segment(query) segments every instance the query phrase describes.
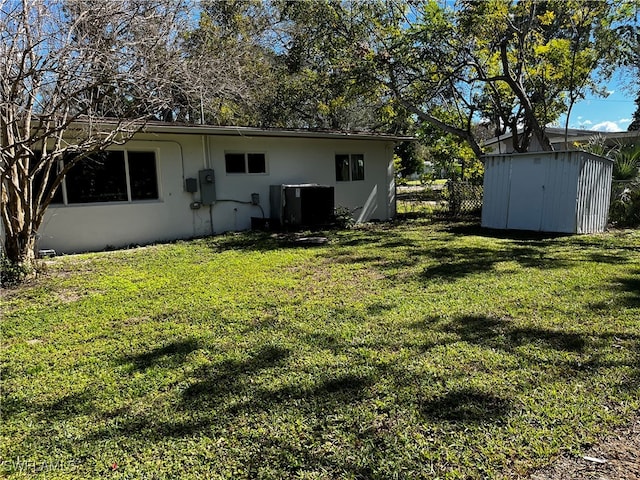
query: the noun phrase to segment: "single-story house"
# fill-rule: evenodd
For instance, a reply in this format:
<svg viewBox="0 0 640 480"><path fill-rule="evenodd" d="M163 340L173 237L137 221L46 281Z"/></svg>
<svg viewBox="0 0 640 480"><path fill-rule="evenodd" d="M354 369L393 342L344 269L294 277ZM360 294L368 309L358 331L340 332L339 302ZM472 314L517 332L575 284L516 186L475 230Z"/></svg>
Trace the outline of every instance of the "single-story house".
<svg viewBox="0 0 640 480"><path fill-rule="evenodd" d="M249 229L256 218L282 220L282 202L294 202L301 197L303 209L315 208L314 203L324 202L323 208L343 207L350 210L358 222L392 219L396 213L393 153L395 143L408 138L369 133L348 133L187 125L153 122L124 145L113 146L105 153L106 161L100 163L88 161L79 163L67 176L38 233L38 249L69 253L203 236L225 232ZM321 194L306 194L321 188Z"/></svg>
<svg viewBox="0 0 640 480"><path fill-rule="evenodd" d="M565 128L547 127L545 131L554 150L574 150L579 149L579 145L588 143L590 139L596 136L600 136L604 138L606 144L612 146L619 142L631 142L640 137L640 132L635 131L607 132L579 129L567 129L567 142L565 142ZM513 143L510 133L497 137L485 141L483 147L487 155L504 154L514 153ZM541 150L534 137L529 150L533 152Z"/></svg>

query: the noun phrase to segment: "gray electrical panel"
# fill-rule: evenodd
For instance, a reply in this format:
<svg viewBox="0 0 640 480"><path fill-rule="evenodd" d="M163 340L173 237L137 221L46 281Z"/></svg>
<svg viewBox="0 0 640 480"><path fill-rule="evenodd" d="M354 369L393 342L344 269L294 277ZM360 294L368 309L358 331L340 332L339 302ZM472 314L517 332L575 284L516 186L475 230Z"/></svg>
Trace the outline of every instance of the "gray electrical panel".
<svg viewBox="0 0 640 480"><path fill-rule="evenodd" d="M214 170L210 169L199 170L199 177L200 191L201 203L204 205L210 205L214 204L216 200L215 179Z"/></svg>
<svg viewBox="0 0 640 480"><path fill-rule="evenodd" d="M198 188L197 183L198 185L198 180L194 178L186 178L185 181L185 191L190 193L194 193L197 192Z"/></svg>

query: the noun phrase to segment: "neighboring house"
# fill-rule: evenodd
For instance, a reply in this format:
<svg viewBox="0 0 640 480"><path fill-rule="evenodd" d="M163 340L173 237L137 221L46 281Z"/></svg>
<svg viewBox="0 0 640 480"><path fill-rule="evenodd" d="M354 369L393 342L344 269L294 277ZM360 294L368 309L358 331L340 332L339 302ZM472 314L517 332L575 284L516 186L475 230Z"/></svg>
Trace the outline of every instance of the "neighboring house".
<svg viewBox="0 0 640 480"><path fill-rule="evenodd" d="M565 142L565 128L548 127L545 131L554 150L574 150L578 148L576 144L586 144L591 139L596 136L602 136L608 145L615 145L615 142L622 142L631 141L639 137L639 132L635 131L629 132L606 132L577 129L568 129L567 134L567 141ZM495 137L486 141L483 146L486 154L495 154L514 153L512 141L510 134L506 134L499 137ZM541 150L534 137L529 150L533 152Z"/></svg>
<svg viewBox="0 0 640 480"><path fill-rule="evenodd" d="M278 212L271 212L270 197L276 185L316 184L328 187L333 194L333 206L349 208L357 221L388 220L395 216L395 190L393 164L393 149L396 142L407 138L365 133L352 134L306 131L265 130L250 128L195 126L150 122L144 130L123 146L115 146L106 153L106 161L101 163L86 161L77 165L67 176L39 231L38 249L52 249L59 253L101 250L107 248L202 236L251 228L252 220L278 216ZM299 196L299 190L293 189L290 194Z"/></svg>

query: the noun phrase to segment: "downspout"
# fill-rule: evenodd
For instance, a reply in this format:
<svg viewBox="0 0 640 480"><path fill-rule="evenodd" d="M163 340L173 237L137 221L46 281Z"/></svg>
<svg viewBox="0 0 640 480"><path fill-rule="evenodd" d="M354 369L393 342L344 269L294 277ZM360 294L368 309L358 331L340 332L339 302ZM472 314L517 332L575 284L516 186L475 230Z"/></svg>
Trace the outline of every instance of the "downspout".
<svg viewBox="0 0 640 480"><path fill-rule="evenodd" d="M202 142L203 164L203 169L212 168L210 160L209 150L208 145L207 136L203 135L201 136ZM210 231L210 235L213 236L214 234L213 213L213 209L215 202L212 204L208 205L209 209Z"/></svg>

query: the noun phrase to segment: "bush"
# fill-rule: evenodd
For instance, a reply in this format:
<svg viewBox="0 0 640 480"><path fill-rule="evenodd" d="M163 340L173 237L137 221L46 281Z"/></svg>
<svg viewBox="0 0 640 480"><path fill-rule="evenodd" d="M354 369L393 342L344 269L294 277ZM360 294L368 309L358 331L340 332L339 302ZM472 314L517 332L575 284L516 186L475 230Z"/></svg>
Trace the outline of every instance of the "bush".
<svg viewBox="0 0 640 480"><path fill-rule="evenodd" d="M22 283L25 279L34 269L27 264L17 263L12 261L3 255L0 255L0 286L5 287L14 286Z"/></svg>
<svg viewBox="0 0 640 480"><path fill-rule="evenodd" d="M341 229L347 229L353 227L355 224L355 220L353 216L353 212L346 207L340 206L336 206L334 214L334 220L337 227Z"/></svg>
<svg viewBox="0 0 640 480"><path fill-rule="evenodd" d="M617 227L631 228L640 226L640 181L633 182L625 182L618 187L613 196L611 203L609 215L611 223Z"/></svg>
<svg viewBox="0 0 640 480"><path fill-rule="evenodd" d="M640 146L631 146L620 150L614 157L613 176L614 180L632 180L638 176L638 172L640 165Z"/></svg>

